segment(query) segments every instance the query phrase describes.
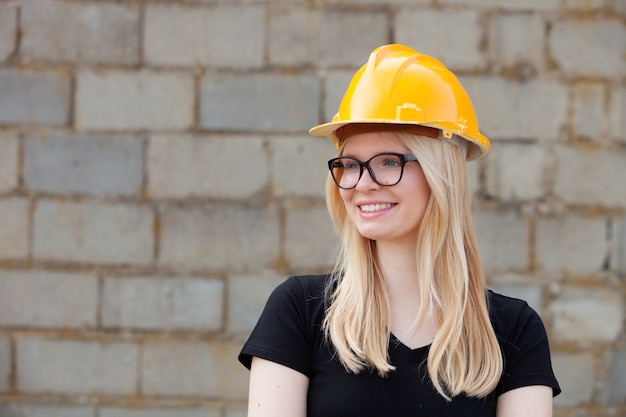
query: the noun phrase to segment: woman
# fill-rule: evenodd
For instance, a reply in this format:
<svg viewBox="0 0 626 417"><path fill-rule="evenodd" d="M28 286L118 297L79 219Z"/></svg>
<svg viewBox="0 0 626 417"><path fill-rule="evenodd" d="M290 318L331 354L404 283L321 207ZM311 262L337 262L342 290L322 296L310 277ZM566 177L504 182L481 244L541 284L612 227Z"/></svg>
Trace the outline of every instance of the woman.
<svg viewBox="0 0 626 417"><path fill-rule="evenodd" d="M387 45L376 49L362 68L355 75L332 122L311 129L312 135L328 137L338 145L339 156L330 160L326 205L341 239L341 252L334 272L327 276L301 276L289 278L274 291L257 325L240 354L240 361L251 369L248 416L322 417L345 416L552 416L552 397L561 391L553 374L545 328L536 313L524 302L486 291L470 216L470 201L465 162L483 157L489 150L489 140L479 132L472 104L456 77L436 60L402 45Z"/></svg>

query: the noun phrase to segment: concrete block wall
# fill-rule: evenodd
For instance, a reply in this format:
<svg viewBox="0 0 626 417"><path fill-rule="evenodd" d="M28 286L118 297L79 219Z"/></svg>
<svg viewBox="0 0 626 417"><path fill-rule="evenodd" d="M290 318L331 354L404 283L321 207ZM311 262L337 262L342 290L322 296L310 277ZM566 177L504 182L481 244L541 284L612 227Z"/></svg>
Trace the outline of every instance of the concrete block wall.
<svg viewBox="0 0 626 417"><path fill-rule="evenodd" d="M542 316L549 331L555 369L565 393L556 399L556 416L626 416L626 3L622 0L145 0L8 0L0 2L0 253L0 417L39 416L106 417L181 416L239 417L245 415L248 375L235 358L271 290L289 274L327 271L332 264L336 242L323 202L325 163L336 151L329 141L308 137L306 129L333 116L350 77L374 47L399 41L438 58L456 72L472 97L484 132L492 141L492 155L468 166L473 192L474 217L489 283L497 290L526 299Z"/></svg>

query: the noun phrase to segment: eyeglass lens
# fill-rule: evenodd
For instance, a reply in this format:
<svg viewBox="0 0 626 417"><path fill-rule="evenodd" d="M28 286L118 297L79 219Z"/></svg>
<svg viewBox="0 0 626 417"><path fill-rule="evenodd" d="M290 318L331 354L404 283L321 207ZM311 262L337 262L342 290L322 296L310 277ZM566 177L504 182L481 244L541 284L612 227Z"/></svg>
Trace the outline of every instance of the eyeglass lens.
<svg viewBox="0 0 626 417"><path fill-rule="evenodd" d="M397 184L401 179L403 171L404 161L401 155L393 154L381 154L373 157L366 162L362 162L354 158L348 157L342 157L331 160L329 164L333 178L338 186L345 189L355 188L365 169L368 169L371 177L378 184L384 186L389 186Z"/></svg>

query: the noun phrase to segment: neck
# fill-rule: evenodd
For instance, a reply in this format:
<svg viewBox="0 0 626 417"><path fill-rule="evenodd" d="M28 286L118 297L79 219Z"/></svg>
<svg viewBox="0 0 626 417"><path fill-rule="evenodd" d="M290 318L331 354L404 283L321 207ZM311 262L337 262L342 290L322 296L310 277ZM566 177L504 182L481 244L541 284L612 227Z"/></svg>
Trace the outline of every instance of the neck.
<svg viewBox="0 0 626 417"><path fill-rule="evenodd" d="M415 245L397 244L378 241L376 244L378 259L389 294L393 297L396 294L402 294L414 296L419 293L418 288L417 266Z"/></svg>
<svg viewBox="0 0 626 417"><path fill-rule="evenodd" d="M389 326L392 333L404 344L412 349L426 345L432 342L438 328L431 314L427 312L421 323L416 322L420 308L420 301L419 278L417 274L417 268L416 249L415 245L399 245L386 242L377 242L377 254L389 298L390 316Z"/></svg>

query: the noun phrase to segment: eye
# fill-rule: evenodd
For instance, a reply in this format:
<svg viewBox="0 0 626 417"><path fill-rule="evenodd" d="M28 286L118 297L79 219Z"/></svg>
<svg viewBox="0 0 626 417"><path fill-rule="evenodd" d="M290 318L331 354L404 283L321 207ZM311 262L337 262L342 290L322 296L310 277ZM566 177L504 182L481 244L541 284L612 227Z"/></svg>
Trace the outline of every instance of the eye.
<svg viewBox="0 0 626 417"><path fill-rule="evenodd" d="M396 168L401 166L402 164L399 158L395 157L386 157L382 162L381 166L392 168Z"/></svg>
<svg viewBox="0 0 626 417"><path fill-rule="evenodd" d="M348 159L343 161L342 165L344 169L349 171L358 170L360 169L360 166L358 162L354 160Z"/></svg>

